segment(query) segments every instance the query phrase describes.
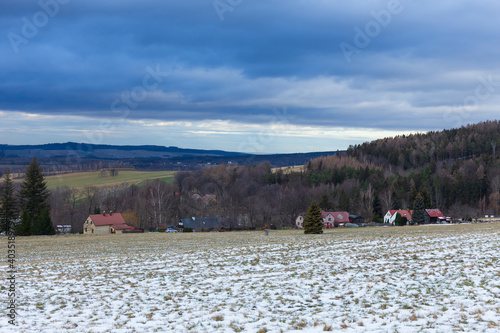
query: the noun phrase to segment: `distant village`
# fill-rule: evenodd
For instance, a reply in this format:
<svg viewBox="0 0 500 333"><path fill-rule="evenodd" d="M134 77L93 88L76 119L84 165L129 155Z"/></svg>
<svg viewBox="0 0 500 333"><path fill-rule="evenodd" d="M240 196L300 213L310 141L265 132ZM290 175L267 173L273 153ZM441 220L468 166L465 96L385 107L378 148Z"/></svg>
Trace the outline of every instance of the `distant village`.
<svg viewBox="0 0 500 333"><path fill-rule="evenodd" d="M404 218L404 225L412 225L414 210L390 210L383 216L384 223L367 222L365 218L361 216L351 214L345 211L322 211L323 229L329 229L351 227L395 226L398 216ZM93 214L88 216L83 226L83 234L87 235L100 234L110 234L143 233L144 229L135 228L127 223L121 213L114 213L110 211L99 214ZM159 226L151 231L158 232L205 232L216 231L220 232L232 230L227 226L223 225L218 218L192 217L191 218L181 219L177 225L165 226L167 225ZM468 222L445 216L439 209L424 209L425 225L434 224L447 224ZM476 222L499 222L500 218L496 217L493 211L488 211L484 218ZM295 229L302 229L306 213L304 212L298 215L295 221ZM71 225L57 225L56 230L58 234L67 234L71 233ZM196 195L199 200L215 200L213 195L203 197ZM240 228L234 228L234 230L250 230L240 223ZM243 217L240 222L245 220Z"/></svg>

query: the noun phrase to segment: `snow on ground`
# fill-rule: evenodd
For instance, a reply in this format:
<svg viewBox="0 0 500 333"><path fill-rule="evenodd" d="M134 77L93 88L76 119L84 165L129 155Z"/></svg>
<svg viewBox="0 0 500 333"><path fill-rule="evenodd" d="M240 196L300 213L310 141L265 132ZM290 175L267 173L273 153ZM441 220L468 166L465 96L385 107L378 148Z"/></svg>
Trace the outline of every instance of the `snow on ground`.
<svg viewBox="0 0 500 333"><path fill-rule="evenodd" d="M341 331L350 332L430 332L463 331L496 332L500 329L500 224L472 224L452 226L373 228L334 230L322 235L305 235L299 231L272 231L268 237L262 232L170 234L143 234L96 236L66 236L17 238L16 245L19 272L17 277L18 327L13 331L30 332L303 332ZM4 313L0 321L0 332L9 326ZM2 238L0 246L6 250L6 240ZM3 300L7 299L6 290L2 286ZM2 273L6 275L6 263L2 263Z"/></svg>

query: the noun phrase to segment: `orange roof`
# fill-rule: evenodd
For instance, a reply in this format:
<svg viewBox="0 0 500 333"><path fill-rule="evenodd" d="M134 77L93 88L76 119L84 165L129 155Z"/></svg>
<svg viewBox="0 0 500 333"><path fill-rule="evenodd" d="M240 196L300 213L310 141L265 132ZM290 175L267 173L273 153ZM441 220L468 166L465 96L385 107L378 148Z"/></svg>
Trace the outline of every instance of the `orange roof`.
<svg viewBox="0 0 500 333"><path fill-rule="evenodd" d="M118 225L126 225L125 221L120 213L114 213L110 214L98 214L90 215L90 217L95 225L98 226L113 225L111 226Z"/></svg>
<svg viewBox="0 0 500 333"><path fill-rule="evenodd" d="M408 221L412 220L412 213L410 211L406 210L397 210L397 211L401 216L402 217L406 217Z"/></svg>

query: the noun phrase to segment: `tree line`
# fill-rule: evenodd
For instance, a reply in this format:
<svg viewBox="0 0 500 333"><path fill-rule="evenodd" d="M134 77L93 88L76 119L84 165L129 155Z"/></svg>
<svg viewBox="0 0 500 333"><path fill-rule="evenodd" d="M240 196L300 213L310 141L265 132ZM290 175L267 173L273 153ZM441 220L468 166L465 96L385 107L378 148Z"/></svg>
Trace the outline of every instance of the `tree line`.
<svg viewBox="0 0 500 333"><path fill-rule="evenodd" d="M353 147L346 152L312 159L299 170L273 170L270 163L265 162L242 165L222 164L194 171L178 171L171 183L157 180L141 185L123 184L103 187L87 186L81 189L61 187L52 190L49 196L44 189L37 197L40 202L27 205L27 197L35 197L24 184L16 191L8 188L6 181L1 194L16 192L18 210L22 221L31 221L31 226L36 230L33 214L46 215L47 205L51 207L50 216L55 224L71 224L75 232L81 232L82 225L88 215L105 211L122 212L130 225L152 231L160 226L176 225L181 218L200 217L216 217L230 229L249 229L267 227L292 227L298 214L305 212L314 200L322 210L345 211L380 223L386 211L392 209L440 208L445 215L457 218L477 218L489 210L500 214L500 157L494 148L500 129L499 122L488 122L453 130L383 139ZM29 176L26 170L26 178L40 179L40 176ZM446 149L450 145L459 149ZM462 150L462 142L467 142Z"/></svg>

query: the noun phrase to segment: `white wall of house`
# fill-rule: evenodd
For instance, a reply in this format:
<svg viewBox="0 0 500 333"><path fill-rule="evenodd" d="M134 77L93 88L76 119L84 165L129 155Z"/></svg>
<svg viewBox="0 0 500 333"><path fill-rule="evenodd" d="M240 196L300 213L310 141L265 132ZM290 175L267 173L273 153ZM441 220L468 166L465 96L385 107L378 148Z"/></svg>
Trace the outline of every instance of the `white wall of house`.
<svg viewBox="0 0 500 333"><path fill-rule="evenodd" d="M388 210L384 217L384 223L388 223L390 224L394 223L395 218L396 214L391 215L391 212L389 211Z"/></svg>
<svg viewBox="0 0 500 333"><path fill-rule="evenodd" d="M299 228L303 228L304 217L300 215L300 216L297 217L296 222L296 226Z"/></svg>

